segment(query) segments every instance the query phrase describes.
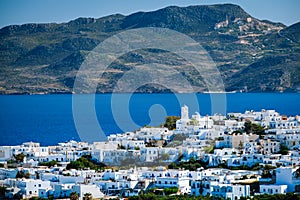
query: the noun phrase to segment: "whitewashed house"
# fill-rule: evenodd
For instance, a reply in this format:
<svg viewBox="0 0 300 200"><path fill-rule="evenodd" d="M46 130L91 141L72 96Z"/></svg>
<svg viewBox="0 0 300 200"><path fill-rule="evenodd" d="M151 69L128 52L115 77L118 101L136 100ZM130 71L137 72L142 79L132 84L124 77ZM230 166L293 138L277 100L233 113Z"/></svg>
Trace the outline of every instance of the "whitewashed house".
<svg viewBox="0 0 300 200"><path fill-rule="evenodd" d="M263 154L268 155L272 154L277 153L280 151L280 143L279 141L267 139L268 140L260 140L261 148L262 148L261 151Z"/></svg>
<svg viewBox="0 0 300 200"><path fill-rule="evenodd" d="M173 134L172 132L167 129L169 128L146 127L142 127L138 132L137 130L135 134L138 140L142 140L146 142L149 142L153 140L164 140L168 141L172 139Z"/></svg>
<svg viewBox="0 0 300 200"><path fill-rule="evenodd" d="M220 184L216 185L212 185L212 191L211 196L217 197L221 197L225 199L233 199L231 200L239 199L242 197L250 197L250 186L248 185L241 185L223 184Z"/></svg>
<svg viewBox="0 0 300 200"><path fill-rule="evenodd" d="M12 155L16 155L22 153L28 158L43 156L48 156L49 154L49 148L47 147L41 147L40 144L41 143L27 142L19 146L12 146L11 151L12 151Z"/></svg>
<svg viewBox="0 0 300 200"><path fill-rule="evenodd" d="M97 160L99 162L103 162L104 160L104 152L113 151L118 149L118 143L112 142L94 142L92 146L91 154L93 159Z"/></svg>
<svg viewBox="0 0 300 200"><path fill-rule="evenodd" d="M19 169L14 168L16 169L12 169L0 168L0 180L4 180L10 178L15 178L17 174L18 170Z"/></svg>
<svg viewBox="0 0 300 200"><path fill-rule="evenodd" d="M20 189L22 194L23 199L24 198L36 197L39 195L39 191L40 189L47 190L50 188L51 188L50 181L46 181L29 179L7 179L4 181L4 185L8 187L16 187Z"/></svg>
<svg viewBox="0 0 300 200"><path fill-rule="evenodd" d="M121 143L121 145L127 149L136 149L145 148L145 144L144 140L122 140Z"/></svg>
<svg viewBox="0 0 300 200"><path fill-rule="evenodd" d="M73 188L75 185L75 183L68 183L70 184L63 183L65 184L61 183L56 183L58 184L53 184L53 194L54 198L66 198L71 196L69 195L73 192Z"/></svg>
<svg viewBox="0 0 300 200"><path fill-rule="evenodd" d="M189 194L190 192L190 188L189 183L190 179L188 178L182 177L184 178L176 177L157 177L156 181L155 182L155 186L159 188L165 188L176 187L178 188L180 193L183 194Z"/></svg>
<svg viewBox="0 0 300 200"><path fill-rule="evenodd" d="M287 185L276 185L272 184L270 185L260 185L260 193L263 194L267 194L271 195L276 194L286 194L287 190Z"/></svg>
<svg viewBox="0 0 300 200"><path fill-rule="evenodd" d="M12 158L13 158L12 149L12 147L10 146L0 146L0 161L6 161Z"/></svg>
<svg viewBox="0 0 300 200"><path fill-rule="evenodd" d="M287 185L287 189L286 192L295 192L297 185L299 188L300 182L300 178L296 178L295 174L296 168L288 167L280 167L276 169L276 185Z"/></svg>
<svg viewBox="0 0 300 200"><path fill-rule="evenodd" d="M153 162L157 160L158 158L159 152L159 148L157 147L149 147L145 148L141 148L140 153L141 155L140 160L146 162Z"/></svg>
<svg viewBox="0 0 300 200"><path fill-rule="evenodd" d="M74 185L72 188L72 192L77 192L75 193L79 194L79 199L82 200L85 194L89 194L91 195L93 199L99 199L104 197L104 194L101 192L99 187L95 185L88 185L81 184L77 185Z"/></svg>
<svg viewBox="0 0 300 200"><path fill-rule="evenodd" d="M200 195L207 196L205 195L210 195L212 194L212 190L214 185L218 185L219 183L218 181L214 181L210 180L204 178L203 180L192 180L191 183L191 195L200 196Z"/></svg>

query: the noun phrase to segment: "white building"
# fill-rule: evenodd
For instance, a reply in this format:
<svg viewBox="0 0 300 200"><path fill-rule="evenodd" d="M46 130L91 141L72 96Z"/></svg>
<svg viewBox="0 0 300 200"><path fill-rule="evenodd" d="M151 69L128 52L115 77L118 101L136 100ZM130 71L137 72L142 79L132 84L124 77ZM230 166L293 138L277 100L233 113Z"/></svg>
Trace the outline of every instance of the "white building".
<svg viewBox="0 0 300 200"><path fill-rule="evenodd" d="M239 199L242 197L250 197L250 186L248 185L241 185L223 184L220 184L216 185L212 185L212 191L211 196L217 197L221 197L225 199L233 199L231 200Z"/></svg>
<svg viewBox="0 0 300 200"><path fill-rule="evenodd" d="M146 162L153 162L157 160L158 158L159 152L159 148L157 147L149 147L145 148L142 148L140 151L141 155L140 160Z"/></svg>
<svg viewBox="0 0 300 200"><path fill-rule="evenodd" d="M71 196L69 195L73 192L73 188L75 185L75 183L71 183L67 184L58 183L53 185L53 194L54 198L66 198Z"/></svg>
<svg viewBox="0 0 300 200"><path fill-rule="evenodd" d="M209 116L201 117L199 113L197 111L194 115L193 114L191 120L189 117L188 107L185 105L182 107L181 108L181 117L180 119L176 121L176 131L179 132L187 132L185 131L192 132L196 132L201 130L202 129L209 129L213 127L213 121Z"/></svg>
<svg viewBox="0 0 300 200"><path fill-rule="evenodd" d="M39 194L39 190L47 190L51 188L50 181L46 181L29 179L19 179L21 180L13 179L6 179L4 182L5 185L9 187L15 187L20 188L23 196L23 198L28 198L32 197L40 195Z"/></svg>
<svg viewBox="0 0 300 200"><path fill-rule="evenodd" d="M12 149L12 155L16 155L22 153L28 158L32 157L47 156L49 155L49 148L47 147L41 147L39 143L30 142L26 142L19 146L14 146L10 149Z"/></svg>
<svg viewBox="0 0 300 200"><path fill-rule="evenodd" d="M19 169L10 169L0 168L0 180L4 180L10 178L15 178L17 174L18 170Z"/></svg>
<svg viewBox="0 0 300 200"><path fill-rule="evenodd" d="M157 177L156 181L155 182L156 187L161 188L165 188L176 187L178 188L180 193L183 194L188 194L190 193L189 178L170 177Z"/></svg>
<svg viewBox="0 0 300 200"><path fill-rule="evenodd" d="M285 194L287 191L287 185L260 185L260 193L263 194L271 194L269 195L278 194Z"/></svg>
<svg viewBox="0 0 300 200"><path fill-rule="evenodd" d="M295 177L295 173L296 169L291 167L281 167L276 169L276 185L287 185L287 189L286 192L295 192L297 185L299 188L300 183L300 179Z"/></svg>
<svg viewBox="0 0 300 200"><path fill-rule="evenodd" d="M103 198L104 196L104 195L100 190L100 188L95 185L85 185L82 184L78 185L74 185L72 188L72 192L77 192L75 193L79 194L79 199L82 200L85 194L91 194L92 198L95 199Z"/></svg>
<svg viewBox="0 0 300 200"><path fill-rule="evenodd" d="M279 130L281 131L276 131L276 139L281 141L283 143L290 149L299 149L300 145L300 130L295 132L296 131L285 131Z"/></svg>
<svg viewBox="0 0 300 200"><path fill-rule="evenodd" d="M261 147L262 149L262 153L266 155L269 155L277 153L280 151L280 142L276 141L277 140L272 140L268 139L266 140L260 140Z"/></svg>
<svg viewBox="0 0 300 200"><path fill-rule="evenodd" d="M164 140L168 141L172 139L173 133L166 128L148 127L144 127L135 133L135 134L138 140L142 140L146 142L149 142L153 140Z"/></svg>
<svg viewBox="0 0 300 200"><path fill-rule="evenodd" d="M0 146L0 161L5 161L11 159L13 157L12 152L12 147L10 146Z"/></svg>
<svg viewBox="0 0 300 200"><path fill-rule="evenodd" d="M127 149L138 149L143 148L145 147L145 143L144 140L122 140L121 143L121 145Z"/></svg>

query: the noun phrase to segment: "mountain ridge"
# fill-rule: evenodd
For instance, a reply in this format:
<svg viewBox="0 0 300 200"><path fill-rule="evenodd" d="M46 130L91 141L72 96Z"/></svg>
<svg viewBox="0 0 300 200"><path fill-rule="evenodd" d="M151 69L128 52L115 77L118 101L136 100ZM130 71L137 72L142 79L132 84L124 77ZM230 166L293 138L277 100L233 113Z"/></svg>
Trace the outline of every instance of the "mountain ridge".
<svg viewBox="0 0 300 200"><path fill-rule="evenodd" d="M299 38L300 22L294 24L288 27L282 24L254 18L243 10L240 6L232 4L218 4L216 5L197 5L185 7L171 6L154 11L133 13L127 16L115 14L99 18L78 18L65 23L32 23L20 25L11 25L0 29L0 38L2 42L0 46L0 94L71 93L75 75L86 55L101 42L107 38L119 32L135 28L152 27L168 28L186 34L198 42L205 48L215 62L220 72L224 82L226 91L271 92L285 91L292 92L300 91L300 57ZM152 62L165 63L173 63L175 69L184 74L194 88L196 92L203 92L207 90L201 76L194 73L189 64L176 58L171 53L140 50L126 55L112 64L99 84L97 92L112 92L113 88L120 77L127 71L138 65ZM162 92L167 91L157 85L147 86L139 88L138 92Z"/></svg>

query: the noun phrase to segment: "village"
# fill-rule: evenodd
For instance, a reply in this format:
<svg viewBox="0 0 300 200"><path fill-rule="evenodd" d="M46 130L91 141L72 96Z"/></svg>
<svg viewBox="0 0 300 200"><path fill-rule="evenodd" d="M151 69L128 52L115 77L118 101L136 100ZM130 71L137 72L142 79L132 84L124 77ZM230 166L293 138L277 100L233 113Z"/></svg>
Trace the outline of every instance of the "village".
<svg viewBox="0 0 300 200"><path fill-rule="evenodd" d="M79 199L102 199L130 197L148 193L163 195L211 196L226 199L238 199L265 194L283 194L300 192L300 116L285 116L273 110L249 111L242 113L229 113L225 116L217 114L212 116L202 116L197 112L190 117L188 106L182 106L180 117L168 116L163 127L150 127L146 126L136 131L109 135L106 142L95 142L91 144L84 142L71 141L59 143L54 146L43 146L35 142L28 142L15 146L0 146L0 184L6 199L16 199L36 197L50 199L71 198L75 196Z"/></svg>

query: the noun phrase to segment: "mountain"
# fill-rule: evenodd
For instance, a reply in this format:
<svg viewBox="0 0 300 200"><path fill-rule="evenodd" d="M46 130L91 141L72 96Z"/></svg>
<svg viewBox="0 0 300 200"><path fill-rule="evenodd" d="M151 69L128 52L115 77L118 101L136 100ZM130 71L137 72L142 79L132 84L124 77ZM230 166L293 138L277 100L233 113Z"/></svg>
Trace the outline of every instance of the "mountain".
<svg viewBox="0 0 300 200"><path fill-rule="evenodd" d="M183 7L170 6L156 11L148 12L139 12L126 16L117 14L99 18L79 18L66 23L60 23L12 25L0 29L0 94L56 93L71 93L76 73L89 52L107 38L119 32L131 29L145 27L162 27L178 31L189 36L201 44L210 55L216 64L220 72L227 91L240 90L252 92L268 91L266 92L281 91L296 92L300 90L300 22L288 27L282 24L254 18L244 11L241 7L231 4L222 4L218 5L207 5ZM124 55L116 60L102 77L98 85L97 92L112 92L117 82L125 72L133 69L136 65L155 62L170 65L183 74L196 91L207 91L206 87L201 76L195 72L190 64L172 53L168 52L150 49L141 49ZM138 88L137 92L169 92L168 88L153 84Z"/></svg>

